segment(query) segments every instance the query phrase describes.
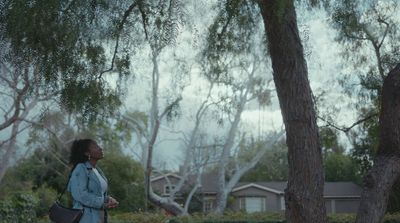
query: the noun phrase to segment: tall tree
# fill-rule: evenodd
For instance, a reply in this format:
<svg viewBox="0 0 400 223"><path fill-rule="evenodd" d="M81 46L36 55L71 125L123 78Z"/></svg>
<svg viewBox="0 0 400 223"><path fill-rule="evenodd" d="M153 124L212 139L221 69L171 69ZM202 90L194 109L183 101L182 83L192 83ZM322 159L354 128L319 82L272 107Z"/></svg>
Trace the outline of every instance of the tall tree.
<svg viewBox="0 0 400 223"><path fill-rule="evenodd" d="M386 210L390 192L394 184L400 176L400 134L399 136L400 128L400 93L400 64L398 64L388 75L385 79L382 90L381 109L379 120L379 126L380 130L378 154L374 160L374 165L365 177L364 182L363 191L356 221L358 223L375 223L382 222Z"/></svg>
<svg viewBox="0 0 400 223"><path fill-rule="evenodd" d="M219 11L210 27L205 48L203 53L204 61L203 63L206 70L205 75L209 80L227 88L229 94L223 95L230 100L220 110L228 114L228 128L225 134L222 138L221 152L218 158L217 172L218 176L216 202L214 211L221 214L225 209L229 194L233 188L243 175L257 164L264 153L272 147L280 136L279 133L274 134L269 138L264 138L260 144L254 143L244 146L246 139L240 138L240 130L241 117L244 112L247 105L250 101L256 101L261 105L268 105L270 98L270 92L268 85L267 77L262 75L261 71L266 69L268 63L265 48L258 45L263 43L264 37L263 33L258 29L261 25L261 17L258 12L258 7L250 2L244 1L227 1L219 3ZM249 147L255 149L252 153L253 157L246 159L242 159L238 158L237 154L245 154L239 150L245 147Z"/></svg>
<svg viewBox="0 0 400 223"><path fill-rule="evenodd" d="M153 192L151 185L151 180L153 169L153 155L156 143L159 138L160 128L163 121L173 116L174 111L179 107L179 103L182 99L179 92L168 101L165 106L160 105L160 82L163 76L163 71L159 68L162 63L161 58L167 50L169 46L174 44L185 19L184 6L180 0L170 0L161 2L143 1L135 1L126 9L121 26L137 21L141 23L140 29L133 26L128 27L130 31L133 31L141 35L150 55L149 59L151 66L150 90L151 90L150 100L151 105L147 114L143 114L137 113L139 120L128 116L125 117L134 123L134 129L140 144L143 150L141 156L144 169L144 186L146 199L155 205L177 215L184 213L184 209L176 202L172 199L164 198Z"/></svg>
<svg viewBox="0 0 400 223"><path fill-rule="evenodd" d="M279 1L277 0L265 0L263 1L258 1L264 21L265 30L268 41L268 47L272 62L273 74L282 114L286 130L286 135L288 150L288 156L289 172L287 188L285 192L286 212L286 217L289 222L297 222L322 223L327 222L326 211L323 198L324 178L321 150L312 93L308 78L308 72L303 49L298 29L294 1L290 0Z"/></svg>
<svg viewBox="0 0 400 223"><path fill-rule="evenodd" d="M344 46L343 51L344 56L354 68L354 72L345 75L342 82L348 94L356 98L357 100L355 108L360 121L356 122L358 125L352 133L351 138L353 146L352 153L353 157L361 164L363 174L367 174L380 150L380 143L381 137L378 114L381 107L382 91L384 80L389 72L400 60L400 53L399 34L398 32L400 19L395 12L398 11L399 5L397 1L382 1L371 0L367 1L341 1L336 3L332 15L332 26L338 30L338 36L337 40ZM389 206L389 211L394 211L399 210L398 201L400 188L394 187L390 193ZM354 84L356 84L360 87L354 88Z"/></svg>
<svg viewBox="0 0 400 223"><path fill-rule="evenodd" d="M371 0L367 1L341 1L335 3L332 12L332 23L334 28L338 30L337 40L344 46L342 54L354 69L348 74L344 74L343 80L341 80L347 94L357 100L355 107L357 111L358 121L351 127L358 127L350 134L354 148L353 155L364 166L364 172L368 171L377 152L379 135L378 126L378 112L380 108L380 93L384 79L391 68L394 67L400 58L399 52L400 46L399 42L398 26L399 18L397 18L395 13L398 9L398 3L395 1L382 1ZM349 128L340 130L348 132ZM359 86L354 89L355 84Z"/></svg>
<svg viewBox="0 0 400 223"><path fill-rule="evenodd" d="M289 222L315 222L322 223L327 221L323 197L324 177L323 171L321 149L312 94L308 78L308 72L297 24L296 13L293 0L266 0L262 1L228 0L224 2L224 9L229 16L220 23L227 24L236 18L234 12L257 3L259 7L259 11L253 9L253 13L260 13L263 19L267 40L266 44L272 61L273 76L283 117L287 137L289 172L288 186L285 194L286 204L286 215ZM222 34L230 30L228 25L222 25L215 41L223 41ZM315 5L318 1L310 0L311 5ZM239 17L239 24L244 21Z"/></svg>

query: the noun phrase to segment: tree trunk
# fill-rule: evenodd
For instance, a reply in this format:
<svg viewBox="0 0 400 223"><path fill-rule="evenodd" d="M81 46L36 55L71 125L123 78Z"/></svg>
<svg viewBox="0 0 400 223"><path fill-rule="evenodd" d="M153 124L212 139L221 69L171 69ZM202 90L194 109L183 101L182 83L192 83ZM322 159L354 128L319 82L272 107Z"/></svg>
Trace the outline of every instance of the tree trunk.
<svg viewBox="0 0 400 223"><path fill-rule="evenodd" d="M279 100L287 137L289 172L287 188L285 192L286 212L286 217L288 222L297 223L322 223L327 222L326 211L323 198L324 177L323 173L322 158L315 112L311 89L309 84L307 67L297 25L295 8L292 0L261 0L259 4L263 18L268 41L268 48L271 56L274 80Z"/></svg>
<svg viewBox="0 0 400 223"><path fill-rule="evenodd" d="M228 195L230 191L227 187L226 178L226 168L228 164L230 155L231 155L231 150L234 144L235 137L238 129L241 118L241 114L243 113L244 107L247 101L248 90L246 88L245 93L241 93L241 95L239 103L233 122L232 122L226 138L221 156L218 161L219 162L218 169L217 190L216 199L215 203L216 203L215 209L213 211L216 213L222 214L224 212L227 202Z"/></svg>
<svg viewBox="0 0 400 223"><path fill-rule="evenodd" d="M378 154L374 161L374 165L364 179L362 196L359 209L357 215L356 223L377 223L382 222L386 210L390 192L394 184L400 178L400 64L398 64L388 75L385 79L382 89L381 112L379 120L380 134Z"/></svg>

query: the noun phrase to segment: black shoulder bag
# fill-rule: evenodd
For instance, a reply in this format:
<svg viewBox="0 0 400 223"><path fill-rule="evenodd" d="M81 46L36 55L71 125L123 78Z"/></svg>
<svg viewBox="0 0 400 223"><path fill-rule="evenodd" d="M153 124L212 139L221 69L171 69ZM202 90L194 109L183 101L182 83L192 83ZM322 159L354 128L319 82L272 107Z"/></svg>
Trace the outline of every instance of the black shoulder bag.
<svg viewBox="0 0 400 223"><path fill-rule="evenodd" d="M50 208L49 211L49 217L52 222L57 223L79 223L80 220L84 212L84 209L78 209L68 208L60 204L60 201L62 196L65 192L72 174L72 169L69 175L69 177L65 187L63 191L58 197L57 199Z"/></svg>

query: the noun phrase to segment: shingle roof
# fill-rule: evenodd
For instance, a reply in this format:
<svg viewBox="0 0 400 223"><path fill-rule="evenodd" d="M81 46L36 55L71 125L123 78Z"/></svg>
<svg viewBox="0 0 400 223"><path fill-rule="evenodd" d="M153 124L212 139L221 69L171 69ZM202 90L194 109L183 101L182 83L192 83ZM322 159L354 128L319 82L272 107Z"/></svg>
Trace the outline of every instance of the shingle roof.
<svg viewBox="0 0 400 223"><path fill-rule="evenodd" d="M325 182L324 189L324 197L360 197L362 189L359 186L352 182ZM233 191L238 190L242 190L247 188L256 186L260 189L268 190L275 193L283 194L286 187L287 182L283 181L270 181L266 182L241 182L237 183L233 189ZM217 175L214 171L210 173L204 173L201 178L202 185L198 192L205 193L209 193L213 194L217 192ZM196 176L191 175L188 180L190 186L194 184ZM175 177L178 175L172 174L168 177ZM152 179L158 179L157 177Z"/></svg>
<svg viewBox="0 0 400 223"><path fill-rule="evenodd" d="M352 182L325 182L324 189L324 196L327 197L359 197L361 194L362 189L359 186ZM271 181L273 182L239 182L234 188L245 188L246 185L256 184L261 186L264 187L279 191L283 193L286 187L287 182L275 182Z"/></svg>

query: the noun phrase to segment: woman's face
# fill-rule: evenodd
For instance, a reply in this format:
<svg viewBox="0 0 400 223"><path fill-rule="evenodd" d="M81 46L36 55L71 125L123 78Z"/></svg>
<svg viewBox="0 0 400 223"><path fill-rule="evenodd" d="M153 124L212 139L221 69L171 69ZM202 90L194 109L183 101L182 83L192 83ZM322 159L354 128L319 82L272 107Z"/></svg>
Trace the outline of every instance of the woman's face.
<svg viewBox="0 0 400 223"><path fill-rule="evenodd" d="M96 143L98 142L93 141L90 145L88 150L87 155L90 155L90 159L98 160L103 158L104 156L103 149Z"/></svg>

